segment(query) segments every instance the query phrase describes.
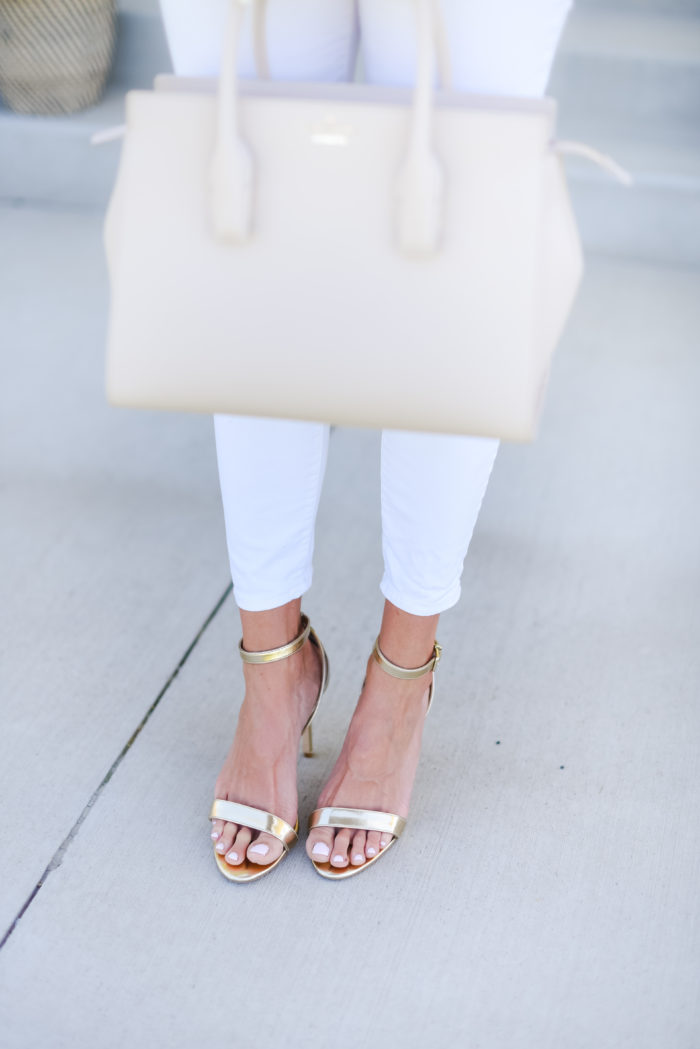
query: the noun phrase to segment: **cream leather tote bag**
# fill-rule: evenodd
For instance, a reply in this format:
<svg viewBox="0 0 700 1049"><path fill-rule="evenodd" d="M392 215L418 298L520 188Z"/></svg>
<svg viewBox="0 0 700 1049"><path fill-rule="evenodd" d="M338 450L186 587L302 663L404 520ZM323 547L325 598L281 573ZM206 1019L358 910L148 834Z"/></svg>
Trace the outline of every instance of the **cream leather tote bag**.
<svg viewBox="0 0 700 1049"><path fill-rule="evenodd" d="M556 100L466 94L450 91L443 31L434 0L414 0L419 47L415 90L362 85L237 80L236 55L243 3L232 0L219 80L158 76L154 89L127 92L125 127L94 136L95 142L124 135L118 174L105 219L104 236L111 290L108 324L107 395L117 405L314 420L347 425L496 436L508 440L531 440L535 433L550 361L574 301L583 270L581 244L567 189L562 153L582 152L626 182L630 178L613 160L580 143L556 142ZM262 0L257 0L256 26L259 69L265 66ZM441 57L442 89L434 89L436 58Z"/></svg>

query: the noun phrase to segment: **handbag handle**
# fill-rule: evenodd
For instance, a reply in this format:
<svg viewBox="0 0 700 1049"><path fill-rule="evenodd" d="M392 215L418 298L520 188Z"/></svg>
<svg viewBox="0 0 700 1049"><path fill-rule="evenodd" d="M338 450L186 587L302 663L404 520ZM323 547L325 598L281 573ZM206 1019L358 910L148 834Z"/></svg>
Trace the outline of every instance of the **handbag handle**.
<svg viewBox="0 0 700 1049"><path fill-rule="evenodd" d="M434 105L434 77L436 55L440 65L442 87L451 86L446 36L436 0L413 0L416 12L418 47L417 69L406 158L398 176L398 243L401 250L411 254L431 254L436 250L440 231L444 185L442 170L432 148L432 120ZM264 41L264 0L230 0L228 22L225 30L218 86L215 143L209 174L210 208L215 236L224 242L241 243L250 237L252 222L253 162L251 153L241 134L237 66L237 52L244 6L253 6L256 61L261 74L268 69Z"/></svg>

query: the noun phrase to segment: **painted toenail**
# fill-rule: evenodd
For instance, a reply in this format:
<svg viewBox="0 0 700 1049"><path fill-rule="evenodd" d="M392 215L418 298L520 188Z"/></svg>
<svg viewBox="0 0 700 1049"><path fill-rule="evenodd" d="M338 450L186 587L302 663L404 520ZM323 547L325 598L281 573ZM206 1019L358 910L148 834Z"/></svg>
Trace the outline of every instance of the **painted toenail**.
<svg viewBox="0 0 700 1049"><path fill-rule="evenodd" d="M266 855L269 851L269 847L267 844L259 843L252 846L249 851L256 854L262 855Z"/></svg>
<svg viewBox="0 0 700 1049"><path fill-rule="evenodd" d="M219 835L220 834L216 831L213 831L211 834L212 839L214 840L218 839Z"/></svg>
<svg viewBox="0 0 700 1049"><path fill-rule="evenodd" d="M344 863L344 859L341 855L337 855L333 857L333 862L337 864L342 864Z"/></svg>
<svg viewBox="0 0 700 1049"><path fill-rule="evenodd" d="M224 843L225 842L219 842L216 846L216 850L221 852L225 852L226 851L226 847Z"/></svg>
<svg viewBox="0 0 700 1049"><path fill-rule="evenodd" d="M361 854L356 854L353 858L354 862L357 863L362 863L364 860L364 856Z"/></svg>
<svg viewBox="0 0 700 1049"><path fill-rule="evenodd" d="M238 853L232 852L227 855L226 859L231 863L235 863L239 861Z"/></svg>
<svg viewBox="0 0 700 1049"><path fill-rule="evenodd" d="M372 847L368 847L366 851L366 852L368 856L372 856L376 854L376 849Z"/></svg>
<svg viewBox="0 0 700 1049"><path fill-rule="evenodd" d="M321 842L317 842L313 847L312 851L312 855L327 857L330 855L330 849L326 844Z"/></svg>

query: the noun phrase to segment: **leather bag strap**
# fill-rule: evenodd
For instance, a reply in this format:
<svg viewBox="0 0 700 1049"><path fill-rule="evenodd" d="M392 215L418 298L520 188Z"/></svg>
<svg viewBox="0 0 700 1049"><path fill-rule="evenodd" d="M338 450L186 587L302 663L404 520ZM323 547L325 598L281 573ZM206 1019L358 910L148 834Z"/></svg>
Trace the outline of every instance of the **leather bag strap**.
<svg viewBox="0 0 700 1049"><path fill-rule="evenodd" d="M439 239L444 181L441 168L432 148L432 120L434 108L434 82L436 56L440 64L442 87L449 87L451 83L446 36L437 0L412 0L416 13L418 50L416 78L406 157L398 178L398 201L397 230L399 247L406 253L425 255L435 252ZM217 98L216 141L210 169L210 202L215 235L221 240L233 243L242 243L251 235L253 164L251 153L241 134L237 66L237 53L244 7L253 6L253 27L258 73L265 75L268 67L264 36L264 0L229 0L229 15L224 37Z"/></svg>
<svg viewBox="0 0 700 1049"><path fill-rule="evenodd" d="M432 128L434 109L434 87L436 44L435 24L437 13L436 0L413 0L417 19L417 68L408 149L398 180L398 245L404 253L412 255L428 255L435 252L439 238L444 190L444 176L432 145Z"/></svg>
<svg viewBox="0 0 700 1049"><path fill-rule="evenodd" d="M221 241L239 243L248 239L251 231L253 166L251 153L240 132L237 62L238 43L244 6L242 0L230 0L227 23L224 34L217 95L215 145L209 171L210 210L215 236Z"/></svg>

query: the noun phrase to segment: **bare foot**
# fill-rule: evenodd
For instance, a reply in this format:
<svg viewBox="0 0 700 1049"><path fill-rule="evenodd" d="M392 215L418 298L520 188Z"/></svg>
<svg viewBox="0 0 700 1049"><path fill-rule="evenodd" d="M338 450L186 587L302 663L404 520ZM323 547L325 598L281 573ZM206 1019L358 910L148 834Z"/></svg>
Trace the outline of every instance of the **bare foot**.
<svg viewBox="0 0 700 1049"><path fill-rule="evenodd" d="M233 742L215 785L215 797L248 805L273 813L294 827L297 817L297 761L301 732L315 704L321 681L321 653L308 639L300 650L285 660L259 665L243 663L246 690ZM217 850L232 867L241 864L245 858L256 864L268 865L278 858L284 847L280 840L272 835L222 820L213 820L211 835Z"/></svg>
<svg viewBox="0 0 700 1049"><path fill-rule="evenodd" d="M365 684L354 713L339 757L319 798L318 807L342 806L390 812L404 817L408 815L411 794L419 757L432 673L413 680L402 680L389 676L370 656ZM321 863L330 862L333 867L361 866L391 841L393 835L345 829L316 828L309 832L306 847L309 857Z"/></svg>

